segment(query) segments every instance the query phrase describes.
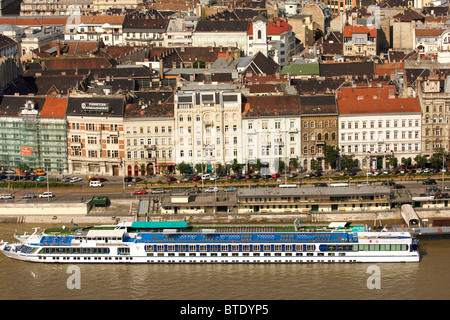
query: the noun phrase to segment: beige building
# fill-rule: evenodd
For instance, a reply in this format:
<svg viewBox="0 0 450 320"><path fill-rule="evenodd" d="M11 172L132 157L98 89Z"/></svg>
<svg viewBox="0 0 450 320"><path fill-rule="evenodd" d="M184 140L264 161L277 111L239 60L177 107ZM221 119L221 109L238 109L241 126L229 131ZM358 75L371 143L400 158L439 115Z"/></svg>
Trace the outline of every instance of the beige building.
<svg viewBox="0 0 450 320"><path fill-rule="evenodd" d="M239 164L243 164L241 137L241 93L236 85L226 84L187 84L175 96L175 159L177 164L183 162L195 167L196 164L205 163L207 170L214 172L215 165L223 165L232 164L235 158Z"/></svg>
<svg viewBox="0 0 450 320"><path fill-rule="evenodd" d="M448 79L442 79L438 76L434 75L429 75L431 76L419 78L417 85L418 97L419 97L422 110L422 155L431 156L434 152L435 149L444 148L447 153L449 150L449 141L450 99L449 94L450 88ZM441 82L445 82L443 88L441 88Z"/></svg>
<svg viewBox="0 0 450 320"><path fill-rule="evenodd" d="M125 165L125 175L130 176L139 176L161 174L174 172L175 168L174 153L174 138L175 124L173 112L173 92L169 91L148 91L135 93L138 97L137 101L126 106L124 115Z"/></svg>
<svg viewBox="0 0 450 320"><path fill-rule="evenodd" d="M93 9L92 11L104 12L114 8L123 9L121 8L128 9L136 9L137 5L141 5L145 2L141 0L118 0L120 1L112 0L93 0Z"/></svg>
<svg viewBox="0 0 450 320"><path fill-rule="evenodd" d="M123 163L124 153L123 117L124 103L123 97L109 96L95 97L93 96L84 95L69 97L67 112L68 131L67 135L68 153L68 174L84 174L88 176L103 175L109 176L116 175L122 175L124 171Z"/></svg>

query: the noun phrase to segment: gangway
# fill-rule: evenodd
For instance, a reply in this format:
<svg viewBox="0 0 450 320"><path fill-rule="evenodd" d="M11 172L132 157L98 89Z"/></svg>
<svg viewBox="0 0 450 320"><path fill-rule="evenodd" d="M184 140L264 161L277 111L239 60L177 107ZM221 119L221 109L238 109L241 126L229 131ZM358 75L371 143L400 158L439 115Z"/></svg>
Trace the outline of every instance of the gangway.
<svg viewBox="0 0 450 320"><path fill-rule="evenodd" d="M401 207L401 214L405 222L408 227L421 227L420 219L413 207L409 204L403 204Z"/></svg>

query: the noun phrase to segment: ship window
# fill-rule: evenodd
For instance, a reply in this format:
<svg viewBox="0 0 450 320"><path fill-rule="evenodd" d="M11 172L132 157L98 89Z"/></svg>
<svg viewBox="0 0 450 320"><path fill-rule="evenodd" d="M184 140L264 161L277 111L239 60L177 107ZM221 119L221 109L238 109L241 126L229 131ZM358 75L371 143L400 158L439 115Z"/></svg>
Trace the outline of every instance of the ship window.
<svg viewBox="0 0 450 320"><path fill-rule="evenodd" d="M162 252L164 251L164 245L157 245L157 251Z"/></svg>
<svg viewBox="0 0 450 320"><path fill-rule="evenodd" d="M199 251L207 251L207 245L200 245L199 247Z"/></svg>
<svg viewBox="0 0 450 320"><path fill-rule="evenodd" d="M228 250L228 245L221 245L221 251L223 252L227 252Z"/></svg>
<svg viewBox="0 0 450 320"><path fill-rule="evenodd" d="M282 251L282 245L274 245L274 251Z"/></svg>
<svg viewBox="0 0 450 320"><path fill-rule="evenodd" d="M167 248L167 250L172 252L175 251L175 246L173 245L168 245Z"/></svg>
<svg viewBox="0 0 450 320"><path fill-rule="evenodd" d="M253 249L254 253L256 251L261 251L261 245L253 245Z"/></svg>
<svg viewBox="0 0 450 320"><path fill-rule="evenodd" d="M232 251L239 251L239 245L232 245L231 248Z"/></svg>
<svg viewBox="0 0 450 320"><path fill-rule="evenodd" d="M118 254L121 255L129 255L130 253L130 248L128 247L124 247L126 248L118 248Z"/></svg>
<svg viewBox="0 0 450 320"><path fill-rule="evenodd" d="M289 244L287 245L285 245L285 251L292 251L293 250L293 246Z"/></svg>
<svg viewBox="0 0 450 320"><path fill-rule="evenodd" d="M189 245L189 251L194 252L192 251L196 251L196 245Z"/></svg>
<svg viewBox="0 0 450 320"><path fill-rule="evenodd" d="M263 245L263 251L271 251L271 245Z"/></svg>
<svg viewBox="0 0 450 320"><path fill-rule="evenodd" d="M250 251L250 245L243 245L242 247L242 251Z"/></svg>
<svg viewBox="0 0 450 320"><path fill-rule="evenodd" d="M314 251L315 250L315 246L313 245L306 245L306 251Z"/></svg>

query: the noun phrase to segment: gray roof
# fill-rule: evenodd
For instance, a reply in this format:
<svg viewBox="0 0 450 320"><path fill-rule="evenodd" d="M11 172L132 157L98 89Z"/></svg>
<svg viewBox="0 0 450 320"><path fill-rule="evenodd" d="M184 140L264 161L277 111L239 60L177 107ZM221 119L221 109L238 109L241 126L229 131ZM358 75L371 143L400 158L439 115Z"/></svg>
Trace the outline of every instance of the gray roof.
<svg viewBox="0 0 450 320"><path fill-rule="evenodd" d="M265 188L247 189L243 188L239 189L237 195L239 198L246 197L336 197L357 196L390 195L390 189L385 186L350 186L348 187L311 187L289 188Z"/></svg>

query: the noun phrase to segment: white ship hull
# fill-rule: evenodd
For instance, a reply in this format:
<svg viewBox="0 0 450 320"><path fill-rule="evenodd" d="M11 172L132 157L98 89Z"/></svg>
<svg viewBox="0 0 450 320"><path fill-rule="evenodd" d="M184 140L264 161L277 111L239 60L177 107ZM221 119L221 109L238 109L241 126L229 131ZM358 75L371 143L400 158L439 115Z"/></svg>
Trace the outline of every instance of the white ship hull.
<svg viewBox="0 0 450 320"><path fill-rule="evenodd" d="M10 244L6 243L0 244L0 251L9 258L32 262L57 263L151 263L255 263L375 263L416 262L420 260L417 242L408 232L325 232L303 233L291 232L253 233L128 233L123 230L96 231L90 232L82 237L35 235L31 236L23 243Z"/></svg>

